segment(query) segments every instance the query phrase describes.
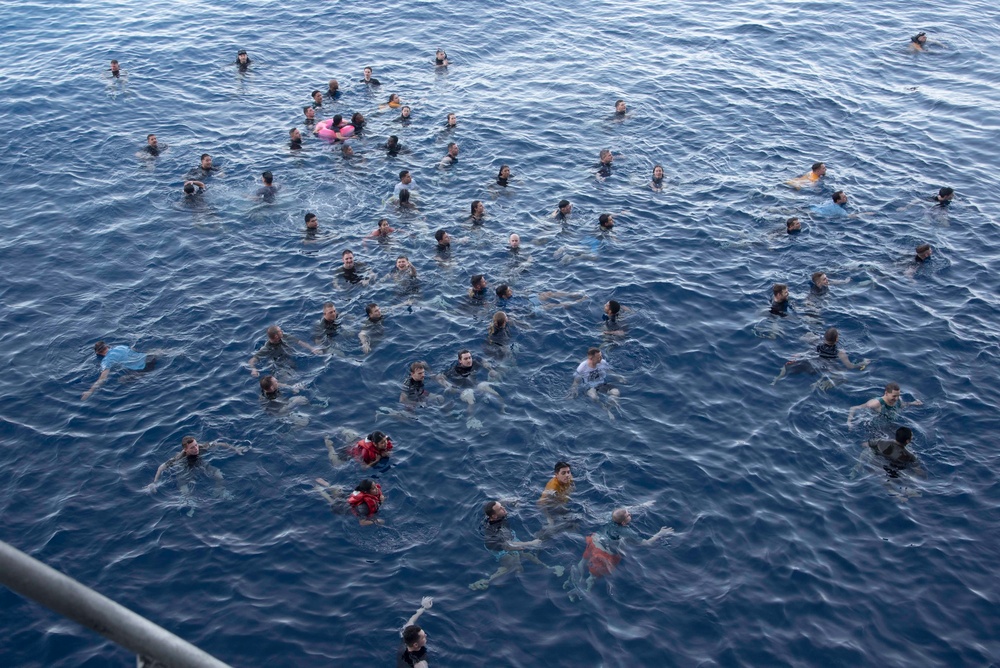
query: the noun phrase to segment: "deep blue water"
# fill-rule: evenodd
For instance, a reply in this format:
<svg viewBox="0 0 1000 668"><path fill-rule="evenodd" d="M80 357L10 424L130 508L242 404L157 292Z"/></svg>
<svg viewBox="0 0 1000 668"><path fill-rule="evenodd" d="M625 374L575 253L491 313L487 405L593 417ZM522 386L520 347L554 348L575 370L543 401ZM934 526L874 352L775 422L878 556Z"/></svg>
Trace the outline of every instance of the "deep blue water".
<svg viewBox="0 0 1000 668"><path fill-rule="evenodd" d="M436 601L424 618L433 666L990 665L1000 653L998 606L997 317L998 17L994 4L872 3L529 3L382 3L316 9L316 3L28 3L7 6L0 56L0 144L2 349L0 487L1 538L141 613L235 666L390 665L401 625L427 594ZM574 604L553 576L532 565L481 593L466 586L496 569L479 533L480 507L489 498L520 498L512 523L523 539L543 525L534 501L559 458L574 465L582 527L551 540L539 555L567 567L583 553L583 537L620 505L637 506L635 525L646 535L667 524L678 534L660 545L632 550L610 580ZM527 315L496 386L507 407L478 403L471 428L463 411L422 410L415 421L374 416L379 407L393 408L409 362L422 358L441 371L466 346L481 356L492 307L471 307L464 296L470 275L481 272L524 295L549 289L587 293L581 305ZM0 592L1 664L15 666L127 666L132 657L95 635L5 590ZM328 357L300 356L293 376L310 403L285 419L264 413L246 363L271 323L306 338L326 299L337 303L347 330ZM384 529L361 528L310 491L315 476L352 487L364 474L355 464L332 469L321 438L338 427L386 430L397 444L391 467L376 473L387 494ZM859 445L874 426L846 429L847 408L878 395L889 380L925 405L903 412L926 476L890 479ZM188 433L254 447L246 456L216 456L233 499L220 499L199 482L193 517L169 479L152 497L141 490ZM331 282L343 248L382 274L405 252L420 272L420 293L412 308L393 312L371 354L362 355L355 337L369 300L392 308L407 299L389 282L349 289ZM317 117L361 110L370 121L350 163L308 134L299 154L287 150L287 130L301 123L309 92L334 76L345 94ZM769 385L784 361L811 348L802 337L839 327L843 349L876 362L825 392L800 375ZM564 400L573 370L594 344L627 379L616 421L585 399ZM99 339L167 352L154 373L126 382L117 374L86 404L79 397L99 374L92 346ZM181 178L207 151L221 168L198 207L181 202ZM631 307L625 337L602 336L599 308L612 297ZM403 167L419 184L418 210L401 213L386 201ZM856 219L812 219L806 214L838 188L847 190ZM788 282L797 312L779 323L766 316L770 286ZM795 191L783 185L820 159L830 167L822 187ZM413 123L404 128L376 107L394 91L414 107ZM842 280L820 304L807 304L809 275L818 269ZM248 200L265 168L284 186L273 207ZM445 264L436 261L431 233L442 226L464 240ZM384 215L400 230L389 245L360 241ZM924 55L906 52L907 37L922 29L944 45ZM617 213L614 238L590 250L601 212ZM602 147L622 155L607 182L593 178ZM909 277L909 259L921 241L935 247L931 264ZM154 162L136 157L150 131L170 148ZM464 219L474 198L485 201L489 221L474 231ZM930 208L925 199L947 184L958 193L949 210ZM447 173L436 168L449 140L460 144L460 162ZM565 228L547 217L564 196L576 206ZM804 232L793 238L774 233L793 212L803 216ZM392 133L412 152L391 160L378 147ZM318 243L303 244L304 212L321 218ZM371 96L357 83L366 64L384 84ZM231 62L241 46L252 55L252 71L239 76ZM120 60L128 78L113 83L103 73L111 57ZM657 162L668 175L661 194L646 187ZM491 184L505 162L516 178L505 191ZM520 263L504 247L511 231L523 237ZM439 46L452 58L446 73L430 66ZM623 123L610 118L617 97L630 106ZM456 131L442 132L448 111L460 117Z"/></svg>

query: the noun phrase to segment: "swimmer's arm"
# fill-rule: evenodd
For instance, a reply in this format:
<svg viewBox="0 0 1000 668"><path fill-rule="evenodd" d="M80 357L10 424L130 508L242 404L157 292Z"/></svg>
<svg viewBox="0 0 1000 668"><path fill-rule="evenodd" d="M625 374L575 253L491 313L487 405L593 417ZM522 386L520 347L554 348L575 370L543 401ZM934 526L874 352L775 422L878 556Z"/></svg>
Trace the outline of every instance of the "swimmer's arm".
<svg viewBox="0 0 1000 668"><path fill-rule="evenodd" d="M424 611L431 608L433 603L433 597L422 597L421 606L402 627L400 633L407 627L415 624Z"/></svg>
<svg viewBox="0 0 1000 668"><path fill-rule="evenodd" d="M240 455L242 455L250 448L242 446L233 446L229 444L223 442L217 441L211 441L206 447L206 449L210 447L221 447L226 448L235 452Z"/></svg>
<svg viewBox="0 0 1000 668"><path fill-rule="evenodd" d="M858 409L867 408L876 412L878 412L879 408L878 399L873 399L858 405L850 408L847 420L847 425L849 428L852 426L853 416Z"/></svg>
<svg viewBox="0 0 1000 668"><path fill-rule="evenodd" d="M162 474L182 457L185 456L181 452L160 465L155 473L153 482L143 489L151 493L155 492L157 484Z"/></svg>
<svg viewBox="0 0 1000 668"><path fill-rule="evenodd" d="M900 399L901 408L905 408L907 406L922 406L924 403L920 400L915 400L911 402L907 402Z"/></svg>
<svg viewBox="0 0 1000 668"><path fill-rule="evenodd" d="M520 551L532 549L540 546L542 543L542 539L535 539L531 541L509 541L504 545L504 549L514 551Z"/></svg>
<svg viewBox="0 0 1000 668"><path fill-rule="evenodd" d="M98 389L105 383L110 373L110 369L103 369L99 377L91 387L81 395L81 400L85 401Z"/></svg>
<svg viewBox="0 0 1000 668"><path fill-rule="evenodd" d="M363 329L359 332L358 336L362 349L363 353L368 354L371 350L370 339L365 331Z"/></svg>
<svg viewBox="0 0 1000 668"><path fill-rule="evenodd" d="M838 350L838 358L845 368L850 369L856 369L860 367L863 368L866 364L867 360L857 365L851 362L846 352L842 350Z"/></svg>
<svg viewBox="0 0 1000 668"><path fill-rule="evenodd" d="M297 344L313 353L313 354L318 355L322 354L322 349L312 345L307 342L302 340L297 337L290 335L285 334L285 336L292 344Z"/></svg>
<svg viewBox="0 0 1000 668"><path fill-rule="evenodd" d="M191 184L203 190L207 188L207 187L203 182L195 180L187 180L183 185Z"/></svg>
<svg viewBox="0 0 1000 668"><path fill-rule="evenodd" d="M670 527L662 527L657 533L648 538L641 541L640 544L644 545L648 545L653 543L665 536L668 536L674 533L674 530Z"/></svg>
<svg viewBox="0 0 1000 668"><path fill-rule="evenodd" d="M259 359L258 355L254 354L248 362L252 377L258 377L259 373L256 367L256 365Z"/></svg>

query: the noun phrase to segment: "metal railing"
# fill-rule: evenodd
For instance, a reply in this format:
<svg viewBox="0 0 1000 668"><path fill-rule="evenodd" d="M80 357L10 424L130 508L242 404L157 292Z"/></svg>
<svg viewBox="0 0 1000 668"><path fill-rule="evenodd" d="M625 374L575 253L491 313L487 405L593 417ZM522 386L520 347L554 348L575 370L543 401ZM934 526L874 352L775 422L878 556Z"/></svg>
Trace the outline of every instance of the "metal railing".
<svg viewBox="0 0 1000 668"><path fill-rule="evenodd" d="M12 590L96 632L137 655L139 666L165 666L169 668L230 668L226 664L152 622L0 540L0 582Z"/></svg>

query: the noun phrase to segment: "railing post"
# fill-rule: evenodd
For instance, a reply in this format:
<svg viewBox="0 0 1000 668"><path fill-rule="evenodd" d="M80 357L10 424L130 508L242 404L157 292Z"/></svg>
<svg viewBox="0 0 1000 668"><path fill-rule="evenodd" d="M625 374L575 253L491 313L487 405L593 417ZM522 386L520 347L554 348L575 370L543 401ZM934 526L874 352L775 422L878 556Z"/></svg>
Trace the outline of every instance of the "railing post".
<svg viewBox="0 0 1000 668"><path fill-rule="evenodd" d="M9 545L0 540L0 582L12 590L49 608L99 633L124 648L140 656L139 665L161 664L170 668L229 668L226 664L141 616Z"/></svg>

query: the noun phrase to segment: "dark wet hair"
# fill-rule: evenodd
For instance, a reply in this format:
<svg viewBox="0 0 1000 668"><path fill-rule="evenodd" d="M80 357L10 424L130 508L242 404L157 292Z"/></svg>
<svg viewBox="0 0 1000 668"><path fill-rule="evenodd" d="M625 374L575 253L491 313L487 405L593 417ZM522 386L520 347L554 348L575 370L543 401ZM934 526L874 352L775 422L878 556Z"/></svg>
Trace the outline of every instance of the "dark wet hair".
<svg viewBox="0 0 1000 668"><path fill-rule="evenodd" d="M268 396L272 381L276 381L273 375L265 375L260 378L259 384L261 391L264 396ZM275 387L275 393L280 388Z"/></svg>
<svg viewBox="0 0 1000 668"><path fill-rule="evenodd" d="M247 51L244 49L239 49L237 55L247 55Z"/></svg>
<svg viewBox="0 0 1000 668"><path fill-rule="evenodd" d="M571 468L570 464L564 461L558 461L554 466L554 473L558 473L561 469L566 468Z"/></svg>
<svg viewBox="0 0 1000 668"><path fill-rule="evenodd" d="M304 222L307 224L312 220L316 219L317 218L316 214L310 212L305 214L304 218Z"/></svg>
<svg viewBox="0 0 1000 668"><path fill-rule="evenodd" d="M410 199L410 190L405 188L400 190L398 197L399 204L404 205L409 203Z"/></svg>
<svg viewBox="0 0 1000 668"><path fill-rule="evenodd" d="M458 352L457 358L461 358L464 354L471 354L471 351L467 349L463 349Z"/></svg>
<svg viewBox="0 0 1000 668"><path fill-rule="evenodd" d="M271 171L266 171L262 173L262 177L264 181L267 185L271 185L273 181L273 175Z"/></svg>
<svg viewBox="0 0 1000 668"><path fill-rule="evenodd" d="M788 289L787 284L779 283L775 283L772 288L772 293L776 296L780 293Z"/></svg>
<svg viewBox="0 0 1000 668"><path fill-rule="evenodd" d="M801 220L797 217L791 217L786 220L786 229L790 227L796 222Z"/></svg>
<svg viewBox="0 0 1000 668"><path fill-rule="evenodd" d="M404 628L402 636L404 642L407 646L411 646L418 642L422 631L421 627L414 625L410 625Z"/></svg>
<svg viewBox="0 0 1000 668"><path fill-rule="evenodd" d="M374 491L376 483L370 479L364 479L356 486L355 491L366 493L370 493Z"/></svg>
<svg viewBox="0 0 1000 668"><path fill-rule="evenodd" d="M342 258L348 254L349 254L353 255L353 251L349 249L344 249L346 250L342 251Z"/></svg>
<svg viewBox="0 0 1000 668"><path fill-rule="evenodd" d="M817 282L819 278L826 275L825 272L821 271L816 271L818 272L814 272L811 276L811 280L815 283Z"/></svg>
<svg viewBox="0 0 1000 668"><path fill-rule="evenodd" d="M269 338L273 336L280 335L281 333L280 327L276 325L272 325L267 328L266 333L267 337Z"/></svg>
<svg viewBox="0 0 1000 668"><path fill-rule="evenodd" d="M954 189L950 187L942 187L939 191L939 197L946 197L953 196L954 192Z"/></svg>
<svg viewBox="0 0 1000 668"><path fill-rule="evenodd" d="M914 43L919 43L920 38L922 37L926 37L926 33L924 32L919 32L918 34L912 37L911 38L911 42Z"/></svg>
<svg viewBox="0 0 1000 668"><path fill-rule="evenodd" d="M387 435L380 431L374 431L367 436L367 440L371 441L372 443L376 443L381 442L387 439Z"/></svg>
<svg viewBox="0 0 1000 668"><path fill-rule="evenodd" d="M811 171L815 172L821 168L826 164L822 162L817 162L812 165L811 170Z"/></svg>
<svg viewBox="0 0 1000 668"><path fill-rule="evenodd" d="M885 391L900 391L901 389L898 383L894 382L889 382L884 386Z"/></svg>
<svg viewBox="0 0 1000 668"><path fill-rule="evenodd" d="M355 129L355 133L359 132L364 126L366 122L362 113L360 112L355 112L351 118L351 123Z"/></svg>
<svg viewBox="0 0 1000 668"><path fill-rule="evenodd" d="M398 136L394 135L390 135L387 140L386 145L388 147L393 147L399 144ZM402 179L402 173L400 177Z"/></svg>
<svg viewBox="0 0 1000 668"><path fill-rule="evenodd" d="M824 335L824 339L827 344L834 344L838 341L839 337L839 332L836 328L832 327L826 331Z"/></svg>
<svg viewBox="0 0 1000 668"><path fill-rule="evenodd" d="M474 287L486 278L483 274L476 274L471 277L470 282L470 286Z"/></svg>
<svg viewBox="0 0 1000 668"><path fill-rule="evenodd" d="M318 90L313 90L310 94L311 97L315 97L315 95L320 94L322 93Z"/></svg>
<svg viewBox="0 0 1000 668"><path fill-rule="evenodd" d="M184 437L183 437L181 441L182 446L186 446L196 440L195 437L189 435Z"/></svg>
<svg viewBox="0 0 1000 668"><path fill-rule="evenodd" d="M95 353L99 355L109 347L107 345L102 339L94 344L94 349Z"/></svg>
<svg viewBox="0 0 1000 668"><path fill-rule="evenodd" d="M563 199L558 204L558 208L560 209L565 208L565 207L570 205L570 204L569 200Z"/></svg>
<svg viewBox="0 0 1000 668"><path fill-rule="evenodd" d="M399 173L399 179L402 180L406 175L410 174L409 170L401 170Z"/></svg>
<svg viewBox="0 0 1000 668"><path fill-rule="evenodd" d="M930 244L922 244L916 247L916 252L919 253L923 253L928 251L932 249L931 248Z"/></svg>
<svg viewBox="0 0 1000 668"><path fill-rule="evenodd" d="M509 287L506 283L498 285L495 291L497 297L501 298L505 298L505 296Z"/></svg>
<svg viewBox="0 0 1000 668"><path fill-rule="evenodd" d="M483 511L487 518L493 517L495 508L500 502L493 500L485 503L483 507Z"/></svg>
<svg viewBox="0 0 1000 668"><path fill-rule="evenodd" d="M373 302L368 304L367 304L365 308L366 314L369 318L370 317L373 310L378 307L377 303Z"/></svg>
<svg viewBox="0 0 1000 668"><path fill-rule="evenodd" d="M599 223L601 227L606 227L611 221L611 214L604 213L599 216Z"/></svg>
<svg viewBox="0 0 1000 668"><path fill-rule="evenodd" d="M588 349L587 354L588 357L591 357L601 352L599 348L595 347L592 347Z"/></svg>
<svg viewBox="0 0 1000 668"><path fill-rule="evenodd" d="M426 362L422 361L416 361L411 364L409 368L411 373L419 368L427 370L427 366Z"/></svg>
<svg viewBox="0 0 1000 668"><path fill-rule="evenodd" d="M905 426L901 426L896 430L895 437L896 442L902 445L906 444L912 440L913 434L911 429Z"/></svg>
<svg viewBox="0 0 1000 668"><path fill-rule="evenodd" d="M211 157L210 154L206 153L204 153L200 155L200 160L204 160L204 158L209 157Z"/></svg>
<svg viewBox="0 0 1000 668"><path fill-rule="evenodd" d="M832 195L832 199L834 203L838 203L838 201L842 195L846 195L846 193L842 190L837 190L839 191L835 191Z"/></svg>
<svg viewBox="0 0 1000 668"><path fill-rule="evenodd" d="M618 301L614 300L609 300L608 305L610 311L612 315L617 315L621 309L621 305Z"/></svg>
<svg viewBox="0 0 1000 668"><path fill-rule="evenodd" d="M186 183L183 187L184 192L187 194L194 194L195 190L195 187L193 183Z"/></svg>
<svg viewBox="0 0 1000 668"><path fill-rule="evenodd" d="M147 142L150 138L155 136L155 133L149 133L151 134L147 134L146 138L147 140Z"/></svg>
<svg viewBox="0 0 1000 668"><path fill-rule="evenodd" d="M434 235L435 239L439 242L442 240L447 233L445 229L441 229L437 230Z"/></svg>
<svg viewBox="0 0 1000 668"><path fill-rule="evenodd" d="M338 127L343 123L343 118L341 114L337 114L333 116L331 126L334 128Z"/></svg>

